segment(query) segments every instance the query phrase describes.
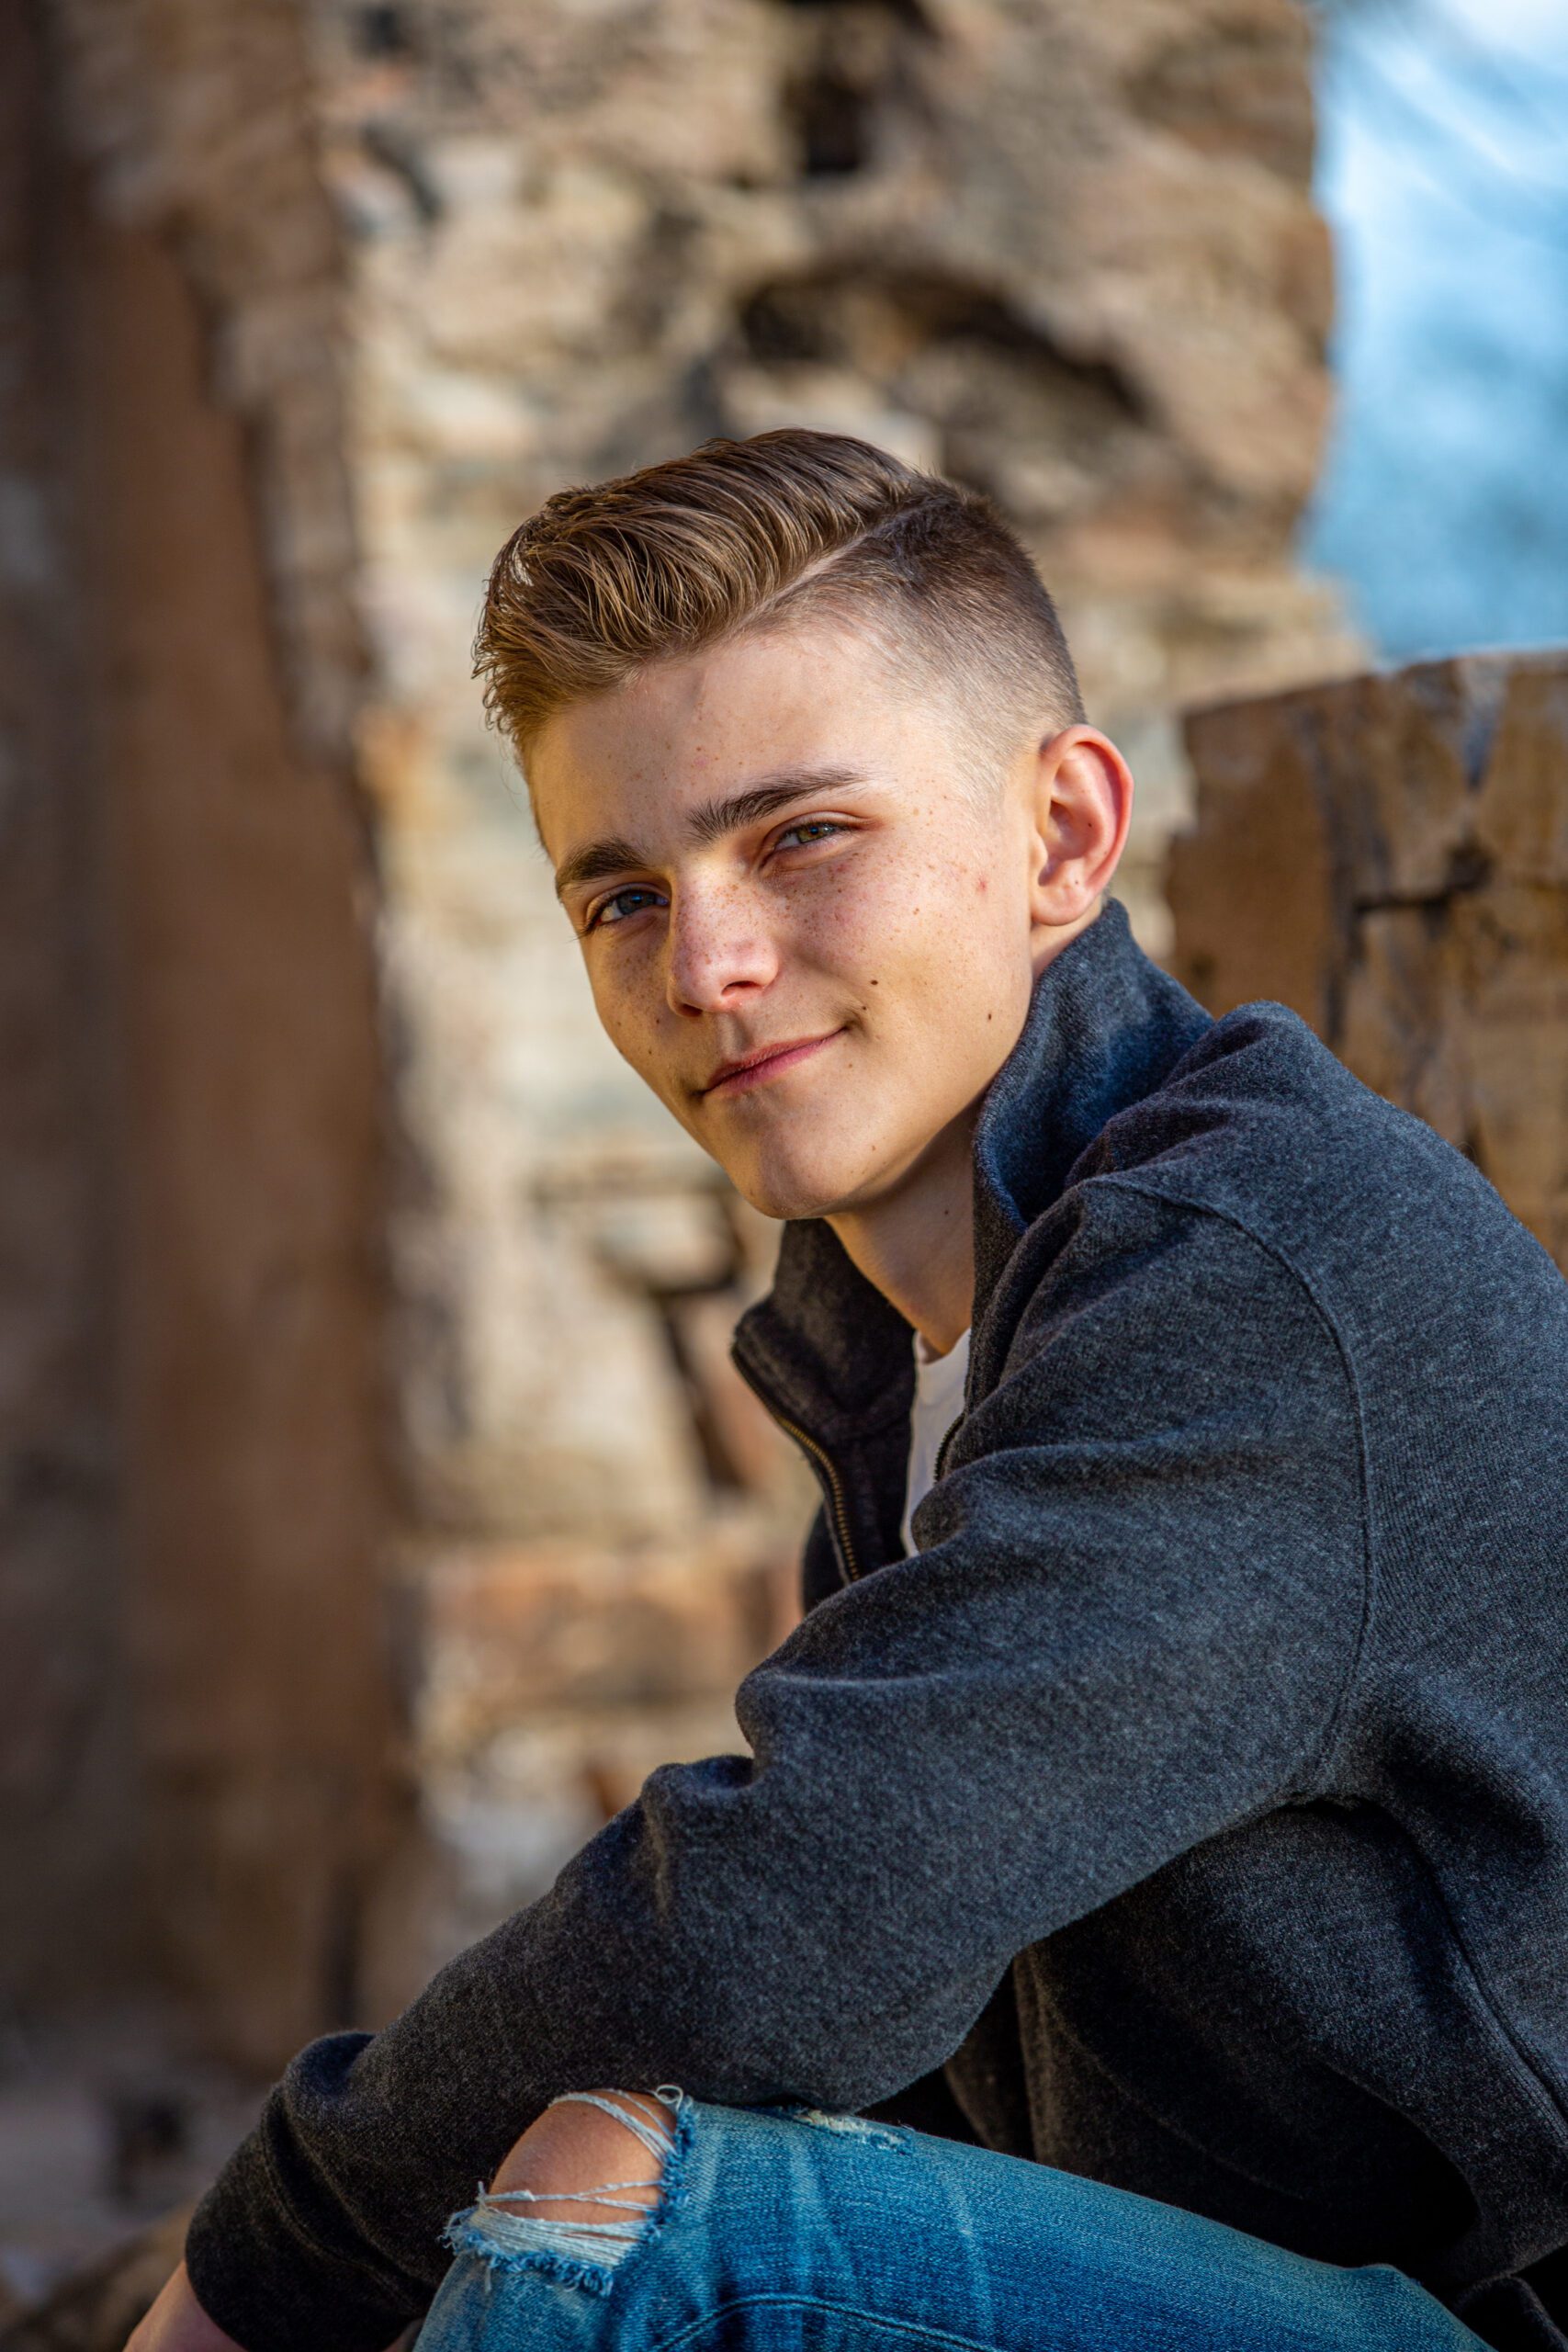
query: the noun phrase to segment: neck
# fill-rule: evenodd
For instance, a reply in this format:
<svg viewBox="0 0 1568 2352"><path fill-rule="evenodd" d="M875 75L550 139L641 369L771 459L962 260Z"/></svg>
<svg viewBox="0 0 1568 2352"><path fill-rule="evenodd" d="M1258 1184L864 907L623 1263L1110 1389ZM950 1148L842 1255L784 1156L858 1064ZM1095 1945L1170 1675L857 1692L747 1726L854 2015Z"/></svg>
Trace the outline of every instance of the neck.
<svg viewBox="0 0 1568 2352"><path fill-rule="evenodd" d="M826 1218L855 1266L916 1329L933 1353L944 1354L956 1343L972 1321L975 1285L973 1159L975 1127L982 1106L978 1101L929 1145L914 1170L893 1192L864 1209L838 1212ZM1071 923L1038 927L1032 946L1033 979L1103 910L1103 893Z"/></svg>
<svg viewBox="0 0 1568 2352"><path fill-rule="evenodd" d="M903 1184L864 1209L838 1212L827 1219L854 1265L916 1329L933 1353L947 1353L970 1325L975 1281L973 1223L973 1132L977 1105L934 1140Z"/></svg>

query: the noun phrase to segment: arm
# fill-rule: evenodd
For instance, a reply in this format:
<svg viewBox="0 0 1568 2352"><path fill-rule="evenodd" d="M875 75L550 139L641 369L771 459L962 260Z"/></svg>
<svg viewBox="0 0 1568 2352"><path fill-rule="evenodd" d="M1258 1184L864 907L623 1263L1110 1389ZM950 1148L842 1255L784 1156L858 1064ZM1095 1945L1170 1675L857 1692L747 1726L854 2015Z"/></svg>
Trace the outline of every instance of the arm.
<svg viewBox="0 0 1568 2352"><path fill-rule="evenodd" d="M209 2319L196 2297L186 2264L182 2261L127 2343L126 2352L243 2352L243 2348ZM386 2352L399 2352L396 2342Z"/></svg>
<svg viewBox="0 0 1568 2352"><path fill-rule="evenodd" d="M242 2352L242 2348L209 2318L195 2297L186 2265L182 2261L129 2340L125 2352Z"/></svg>
<svg viewBox="0 0 1568 2352"><path fill-rule="evenodd" d="M663 1769L563 1872L549 1894L451 1963L400 2019L378 2036L334 2035L302 2052L192 2224L190 2264L202 2305L255 2352L376 2352L426 2297L446 2266L438 2232L557 2089L598 2081L680 2082L695 2096L738 2104L787 2098L861 2109L910 2083L957 2047L1016 1952L1123 1891L1186 1849L1313 1782L1355 1651L1363 1588L1355 1417L1335 1343L1292 1275L1232 1227L1108 1185L1067 1221L996 1390L967 1421L919 1517L922 1552L827 1597L739 1691L739 1718L755 1754Z"/></svg>

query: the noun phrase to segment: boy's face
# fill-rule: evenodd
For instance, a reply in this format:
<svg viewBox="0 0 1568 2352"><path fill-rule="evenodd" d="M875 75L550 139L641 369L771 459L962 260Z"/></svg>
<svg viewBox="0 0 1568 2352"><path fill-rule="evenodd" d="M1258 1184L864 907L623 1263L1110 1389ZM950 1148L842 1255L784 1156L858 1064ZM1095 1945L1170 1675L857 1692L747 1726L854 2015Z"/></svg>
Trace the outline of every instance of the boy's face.
<svg viewBox="0 0 1568 2352"><path fill-rule="evenodd" d="M542 730L527 764L536 815L566 910L579 933L601 1021L621 1053L757 1208L778 1218L866 1208L967 1133L972 1109L1021 1034L1037 963L1039 837L1032 744L988 793L965 778L959 704L901 690L874 650L843 628L823 625L729 643L688 660L658 664L618 688L558 713Z"/></svg>

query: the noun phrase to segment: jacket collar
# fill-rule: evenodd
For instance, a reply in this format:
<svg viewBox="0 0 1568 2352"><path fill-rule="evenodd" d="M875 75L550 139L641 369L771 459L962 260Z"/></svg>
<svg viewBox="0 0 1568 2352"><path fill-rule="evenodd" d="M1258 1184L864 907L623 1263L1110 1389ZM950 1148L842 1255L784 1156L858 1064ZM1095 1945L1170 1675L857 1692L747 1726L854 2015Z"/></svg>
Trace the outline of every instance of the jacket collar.
<svg viewBox="0 0 1568 2352"><path fill-rule="evenodd" d="M1212 1023L1193 999L1136 946L1121 903L1113 900L1041 974L1019 1042L988 1089L975 1136L976 1321L979 1320L1013 1250L1032 1223L1063 1193L1075 1164L1116 1114L1153 1092ZM738 1366L771 1408L829 1447L840 1446L908 1417L913 1390L910 1326L859 1272L826 1222L812 1218L785 1224L773 1292L740 1317L732 1349Z"/></svg>

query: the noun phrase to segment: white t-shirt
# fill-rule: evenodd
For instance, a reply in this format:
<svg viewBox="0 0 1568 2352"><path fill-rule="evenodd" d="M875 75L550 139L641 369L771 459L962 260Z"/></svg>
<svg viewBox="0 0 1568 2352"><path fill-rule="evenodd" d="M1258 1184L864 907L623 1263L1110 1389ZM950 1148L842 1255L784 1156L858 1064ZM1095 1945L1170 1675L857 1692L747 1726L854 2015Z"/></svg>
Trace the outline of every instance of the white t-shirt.
<svg viewBox="0 0 1568 2352"><path fill-rule="evenodd" d="M933 1485L936 1459L945 1434L963 1411L971 1333L967 1329L948 1352L932 1356L920 1334L914 1335L916 1388L910 1417L910 1445L902 1531L907 1551L917 1549L910 1528L911 1513Z"/></svg>

